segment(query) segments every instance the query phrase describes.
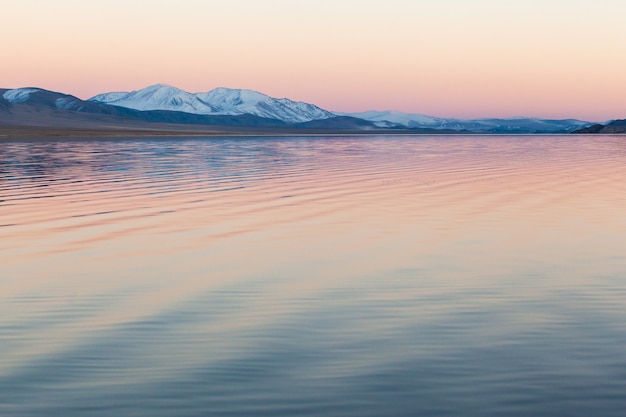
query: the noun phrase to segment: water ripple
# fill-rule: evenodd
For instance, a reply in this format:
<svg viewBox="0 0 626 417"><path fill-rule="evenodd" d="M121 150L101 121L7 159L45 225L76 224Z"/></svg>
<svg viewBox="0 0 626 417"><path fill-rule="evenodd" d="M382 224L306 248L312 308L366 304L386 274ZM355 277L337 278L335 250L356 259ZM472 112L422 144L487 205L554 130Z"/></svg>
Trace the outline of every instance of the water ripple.
<svg viewBox="0 0 626 417"><path fill-rule="evenodd" d="M0 155L0 415L249 416L516 415L621 416L626 408L626 302L626 182L626 142L623 137L549 136L395 137L54 140L2 142Z"/></svg>

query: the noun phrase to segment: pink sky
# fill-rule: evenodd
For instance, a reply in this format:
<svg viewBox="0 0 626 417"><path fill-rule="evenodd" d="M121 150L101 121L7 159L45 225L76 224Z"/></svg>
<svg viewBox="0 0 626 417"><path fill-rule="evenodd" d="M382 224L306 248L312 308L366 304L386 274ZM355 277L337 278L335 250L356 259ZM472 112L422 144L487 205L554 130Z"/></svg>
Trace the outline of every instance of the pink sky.
<svg viewBox="0 0 626 417"><path fill-rule="evenodd" d="M626 2L615 0L531 0L515 5L493 0L443 0L430 2L410 0L346 0L340 1L232 0L228 2L155 0L151 1L94 0L89 2L74 0L24 0L3 5L3 57L0 88L34 86L69 93L85 99L101 92L134 90L156 83L167 83L192 92L207 91L218 86L253 89L275 96L310 102L334 111L356 111L389 109L447 117L530 116L561 118L571 117L597 121L626 117L626 55L624 51Z"/></svg>

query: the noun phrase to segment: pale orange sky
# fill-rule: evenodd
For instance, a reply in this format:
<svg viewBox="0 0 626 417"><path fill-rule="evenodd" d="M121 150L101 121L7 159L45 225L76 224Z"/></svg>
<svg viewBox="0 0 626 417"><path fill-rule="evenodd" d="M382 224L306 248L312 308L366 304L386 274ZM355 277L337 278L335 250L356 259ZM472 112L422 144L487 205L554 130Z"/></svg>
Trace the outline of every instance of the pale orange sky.
<svg viewBox="0 0 626 417"><path fill-rule="evenodd" d="M626 117L626 24L626 0L527 0L521 3L498 0L334 0L233 0L225 1L195 0L23 0L3 2L0 32L2 43L1 88L33 86L69 93L85 99L101 92L134 90L156 83L167 83L192 92L207 91L218 86L255 89L270 95L310 102L334 111L356 111L389 109L447 117L530 116L562 118L571 117L597 121Z"/></svg>

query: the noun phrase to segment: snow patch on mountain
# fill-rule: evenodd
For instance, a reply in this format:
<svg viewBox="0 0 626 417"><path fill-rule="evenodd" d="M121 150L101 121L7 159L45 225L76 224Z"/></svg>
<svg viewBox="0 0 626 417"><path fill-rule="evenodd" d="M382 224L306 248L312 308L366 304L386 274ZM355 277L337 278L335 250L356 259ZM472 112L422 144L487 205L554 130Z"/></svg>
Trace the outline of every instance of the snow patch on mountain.
<svg viewBox="0 0 626 417"><path fill-rule="evenodd" d="M69 110L78 111L83 110L84 106L81 101L73 97L69 96L67 97L63 97L55 99L55 104L56 108L64 110Z"/></svg>
<svg viewBox="0 0 626 417"><path fill-rule="evenodd" d="M208 92L190 93L172 86L157 84L140 90L129 92L117 92L100 94L89 100L139 110L168 110L207 115L235 115L250 114L266 118L276 119L291 123L296 123L335 117L335 114L308 103L293 101L285 98L279 99L251 90L217 88Z"/></svg>
<svg viewBox="0 0 626 417"><path fill-rule="evenodd" d="M17 88L19 89L14 89L6 91L3 95L4 99L11 103L23 103L27 101L32 93L36 92L41 90L37 88Z"/></svg>

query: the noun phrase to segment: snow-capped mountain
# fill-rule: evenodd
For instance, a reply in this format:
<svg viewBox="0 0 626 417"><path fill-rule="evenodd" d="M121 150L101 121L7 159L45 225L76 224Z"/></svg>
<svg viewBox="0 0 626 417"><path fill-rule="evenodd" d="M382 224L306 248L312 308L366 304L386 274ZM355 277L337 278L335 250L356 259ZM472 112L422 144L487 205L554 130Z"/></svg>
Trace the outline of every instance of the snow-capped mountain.
<svg viewBox="0 0 626 417"><path fill-rule="evenodd" d="M371 121L380 127L427 128L477 132L500 133L545 133L568 132L589 126L591 122L573 119L557 120L519 117L511 118L482 118L469 120L449 118L441 118L417 114L406 113L395 111L369 111L356 113L336 113L344 115L355 117Z"/></svg>
<svg viewBox="0 0 626 417"><path fill-rule="evenodd" d="M330 118L336 115L311 104L293 101L285 98L277 99L255 91L223 88L217 88L208 92L190 93L172 86L157 84L140 90L129 92L117 92L100 94L88 100L138 110L166 110L207 115L235 115L250 114L265 118L276 119L291 123L297 123Z"/></svg>

